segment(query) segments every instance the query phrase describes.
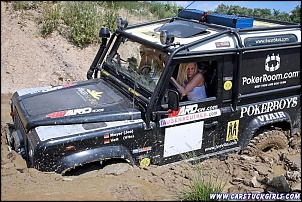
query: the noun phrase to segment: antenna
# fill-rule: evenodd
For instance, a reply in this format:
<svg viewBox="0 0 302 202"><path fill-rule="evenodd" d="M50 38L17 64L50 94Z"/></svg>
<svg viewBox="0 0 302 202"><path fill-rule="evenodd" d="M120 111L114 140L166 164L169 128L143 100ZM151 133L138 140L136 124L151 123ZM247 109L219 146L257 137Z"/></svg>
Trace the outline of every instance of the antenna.
<svg viewBox="0 0 302 202"><path fill-rule="evenodd" d="M196 2L194 0L193 2L189 4L189 5L180 11L178 12L176 16L177 16L187 8L194 3ZM174 15L174 17L175 17L175 16Z"/></svg>

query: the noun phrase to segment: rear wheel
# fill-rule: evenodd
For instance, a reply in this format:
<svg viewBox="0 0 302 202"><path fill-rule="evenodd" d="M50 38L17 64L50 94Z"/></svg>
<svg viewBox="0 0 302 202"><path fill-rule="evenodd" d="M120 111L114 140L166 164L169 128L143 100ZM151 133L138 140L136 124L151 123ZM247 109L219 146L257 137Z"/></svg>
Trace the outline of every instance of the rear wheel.
<svg viewBox="0 0 302 202"><path fill-rule="evenodd" d="M262 133L252 139L245 150L242 152L251 156L258 155L264 152L268 151L273 148L277 150L284 149L288 147L289 146L287 137L286 136L284 132L277 130L270 130Z"/></svg>

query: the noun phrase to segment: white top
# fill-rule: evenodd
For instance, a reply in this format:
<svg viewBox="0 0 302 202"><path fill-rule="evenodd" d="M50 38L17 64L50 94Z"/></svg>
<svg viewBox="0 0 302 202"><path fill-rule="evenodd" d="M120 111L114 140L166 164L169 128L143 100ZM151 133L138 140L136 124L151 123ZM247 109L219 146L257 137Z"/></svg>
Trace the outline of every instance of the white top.
<svg viewBox="0 0 302 202"><path fill-rule="evenodd" d="M195 87L187 94L188 100L193 101L202 99L207 98L205 87L204 84L203 86L199 86L201 87L197 86ZM185 88L186 85L185 84L181 85Z"/></svg>

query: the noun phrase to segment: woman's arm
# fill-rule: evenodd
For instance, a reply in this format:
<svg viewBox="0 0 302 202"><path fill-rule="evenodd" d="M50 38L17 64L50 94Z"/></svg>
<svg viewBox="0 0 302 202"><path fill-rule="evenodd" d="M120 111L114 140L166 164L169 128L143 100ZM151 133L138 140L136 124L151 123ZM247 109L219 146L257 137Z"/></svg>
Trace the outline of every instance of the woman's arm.
<svg viewBox="0 0 302 202"><path fill-rule="evenodd" d="M180 90L182 94L182 96L184 96L188 94L194 87L198 86L202 86L204 83L204 77L201 73L197 73L192 79L185 87L185 88L183 87L179 84L178 83L173 77L171 78L173 82L177 85Z"/></svg>

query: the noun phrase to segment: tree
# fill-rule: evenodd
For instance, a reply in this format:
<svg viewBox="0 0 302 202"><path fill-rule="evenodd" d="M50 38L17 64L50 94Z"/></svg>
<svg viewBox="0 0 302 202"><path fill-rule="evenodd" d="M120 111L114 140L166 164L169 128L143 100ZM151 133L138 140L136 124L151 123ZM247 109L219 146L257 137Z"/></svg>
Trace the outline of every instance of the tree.
<svg viewBox="0 0 302 202"><path fill-rule="evenodd" d="M292 10L290 15L289 17L291 22L301 23L301 6L299 5L297 6L296 6L294 10Z"/></svg>
<svg viewBox="0 0 302 202"><path fill-rule="evenodd" d="M280 10L273 9L273 14L270 9L265 8L265 9L256 8L254 9L250 9L245 7L233 6L228 6L224 4L220 4L214 11L214 12L222 14L237 15L241 15L253 17L257 17L261 18L278 20L290 22L300 23L301 19L300 20L301 14L301 7L300 5L296 6L296 8L289 13L283 12L278 11Z"/></svg>

